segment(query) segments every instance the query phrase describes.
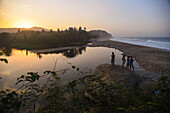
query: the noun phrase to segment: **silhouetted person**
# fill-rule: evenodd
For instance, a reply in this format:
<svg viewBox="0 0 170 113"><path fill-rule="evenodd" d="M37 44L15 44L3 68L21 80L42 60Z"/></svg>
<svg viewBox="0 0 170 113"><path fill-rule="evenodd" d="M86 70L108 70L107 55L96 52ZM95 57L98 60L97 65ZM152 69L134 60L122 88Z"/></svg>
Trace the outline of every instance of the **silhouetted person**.
<svg viewBox="0 0 170 113"><path fill-rule="evenodd" d="M132 67L133 70L134 72L134 64L133 66L134 59L132 57L131 55L130 64L130 71Z"/></svg>
<svg viewBox="0 0 170 113"><path fill-rule="evenodd" d="M26 56L28 56L28 50L26 50Z"/></svg>
<svg viewBox="0 0 170 113"><path fill-rule="evenodd" d="M123 68L126 61L125 58L125 55L123 55L122 60L122 66Z"/></svg>
<svg viewBox="0 0 170 113"><path fill-rule="evenodd" d="M130 61L130 57L128 55L127 59L127 63L126 68L129 69Z"/></svg>
<svg viewBox="0 0 170 113"><path fill-rule="evenodd" d="M112 53L111 58L111 62L113 66L115 62L115 56L113 51Z"/></svg>

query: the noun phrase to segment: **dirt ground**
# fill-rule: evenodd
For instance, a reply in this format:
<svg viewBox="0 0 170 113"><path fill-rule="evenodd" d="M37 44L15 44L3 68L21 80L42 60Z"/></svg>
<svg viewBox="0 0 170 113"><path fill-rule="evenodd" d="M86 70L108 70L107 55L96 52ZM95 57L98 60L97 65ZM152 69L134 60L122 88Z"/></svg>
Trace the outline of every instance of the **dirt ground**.
<svg viewBox="0 0 170 113"><path fill-rule="evenodd" d="M142 46L130 44L120 42L112 41L96 41L92 43L93 44L88 46L97 47L104 47L115 48L123 52L124 52L125 55L129 56L133 56L135 59L139 64L139 66L149 71L157 73L163 75L170 76L170 51L161 49L154 48Z"/></svg>

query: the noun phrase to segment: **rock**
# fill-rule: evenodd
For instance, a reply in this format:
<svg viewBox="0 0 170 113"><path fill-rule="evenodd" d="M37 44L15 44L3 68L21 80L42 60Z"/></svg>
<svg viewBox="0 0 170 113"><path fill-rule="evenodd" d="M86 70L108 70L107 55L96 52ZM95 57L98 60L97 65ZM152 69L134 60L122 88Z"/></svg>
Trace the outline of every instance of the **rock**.
<svg viewBox="0 0 170 113"><path fill-rule="evenodd" d="M95 37L90 40L92 41L103 41L110 40L112 37L113 39L112 35L105 31L101 30L92 30L88 32L89 35L93 37Z"/></svg>
<svg viewBox="0 0 170 113"><path fill-rule="evenodd" d="M114 81L115 82L119 82L123 84L123 85L129 89L133 89L140 88L144 90L146 90L150 88L154 82L153 80L149 79L144 79L141 77L137 75L133 72L126 69L127 68L122 68L121 66L117 65L111 66L113 65L107 64L103 64L99 65L94 71L93 74L97 76L101 76L102 80L104 80L106 82L110 82Z"/></svg>

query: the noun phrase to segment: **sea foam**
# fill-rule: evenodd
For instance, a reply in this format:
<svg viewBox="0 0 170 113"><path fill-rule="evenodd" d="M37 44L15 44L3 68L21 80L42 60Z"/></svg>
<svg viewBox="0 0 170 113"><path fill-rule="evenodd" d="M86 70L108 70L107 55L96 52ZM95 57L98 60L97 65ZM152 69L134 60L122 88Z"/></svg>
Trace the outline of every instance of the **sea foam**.
<svg viewBox="0 0 170 113"><path fill-rule="evenodd" d="M146 37L142 38L141 37L137 38L132 37L134 38L113 38L110 40L121 42L132 44L136 45L140 45L150 47L162 49L170 50L170 37L164 37L166 38L162 37L158 38L158 37L154 38L150 38Z"/></svg>

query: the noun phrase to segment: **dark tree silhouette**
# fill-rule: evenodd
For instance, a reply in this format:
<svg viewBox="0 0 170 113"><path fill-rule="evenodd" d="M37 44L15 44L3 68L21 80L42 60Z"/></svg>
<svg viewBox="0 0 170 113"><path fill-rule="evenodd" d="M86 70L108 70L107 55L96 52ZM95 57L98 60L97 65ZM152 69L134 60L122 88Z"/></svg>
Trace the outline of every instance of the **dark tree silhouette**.
<svg viewBox="0 0 170 113"><path fill-rule="evenodd" d="M69 31L73 31L73 27L69 27Z"/></svg>
<svg viewBox="0 0 170 113"><path fill-rule="evenodd" d="M74 31L77 31L77 29L78 28L74 27Z"/></svg>
<svg viewBox="0 0 170 113"><path fill-rule="evenodd" d="M84 27L84 31L86 31L86 27Z"/></svg>
<svg viewBox="0 0 170 113"><path fill-rule="evenodd" d="M19 30L19 33L0 33L0 46L3 47L8 47L8 46L12 48L13 47L20 49L43 49L48 48L61 47L77 45L83 45L88 43L91 38L95 38L89 34L90 33L84 32L85 27L82 31L82 27L78 27L80 28L78 29L75 27L69 27L69 30L65 29L65 31L61 30L58 28L58 32L56 31L52 31L52 29L48 32L44 30L46 29L42 29L42 31L39 31L25 30L21 32Z"/></svg>
<svg viewBox="0 0 170 113"><path fill-rule="evenodd" d="M79 27L79 31L82 31L82 29L83 28Z"/></svg>
<svg viewBox="0 0 170 113"><path fill-rule="evenodd" d="M57 32L60 32L60 29L58 27Z"/></svg>
<svg viewBox="0 0 170 113"><path fill-rule="evenodd" d="M43 28L42 30L43 34L45 31Z"/></svg>
<svg viewBox="0 0 170 113"><path fill-rule="evenodd" d="M6 56L11 56L12 52L11 48L5 48L3 49L2 50L3 54Z"/></svg>
<svg viewBox="0 0 170 113"><path fill-rule="evenodd" d="M53 32L53 30L51 28L49 32Z"/></svg>
<svg viewBox="0 0 170 113"><path fill-rule="evenodd" d="M9 43L10 37L9 38L9 33L3 32L5 33L0 33L0 46L5 46Z"/></svg>

